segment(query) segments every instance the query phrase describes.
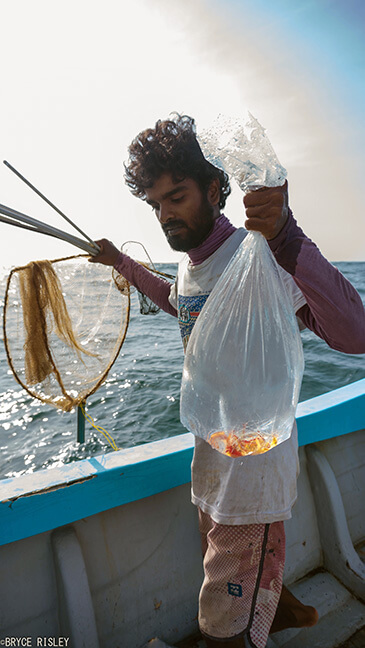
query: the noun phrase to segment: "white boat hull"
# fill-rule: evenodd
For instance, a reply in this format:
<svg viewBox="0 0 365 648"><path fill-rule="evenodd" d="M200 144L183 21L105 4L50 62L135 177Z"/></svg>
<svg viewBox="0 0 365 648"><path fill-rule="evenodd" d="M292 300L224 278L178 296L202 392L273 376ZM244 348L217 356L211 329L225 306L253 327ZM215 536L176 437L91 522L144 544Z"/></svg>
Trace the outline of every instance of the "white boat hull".
<svg viewBox="0 0 365 648"><path fill-rule="evenodd" d="M32 646L45 645L100 648L140 648L155 636L172 645L197 631L197 601L202 578L202 563L196 509L190 502L189 468L193 441L190 434L83 461L56 469L0 482L0 642L15 638L29 638ZM364 489L365 485L363 428L365 424L364 380L300 405L297 420L302 447L299 451L301 470L298 483L298 498L291 520L286 522L287 554L284 582L306 603L317 606L321 619L316 627L301 631L289 630L272 636L269 645L290 648L333 648L365 624L365 581L364 566L357 550L365 540ZM327 431L323 430L323 420L329 421ZM55 643L36 643L41 638Z"/></svg>

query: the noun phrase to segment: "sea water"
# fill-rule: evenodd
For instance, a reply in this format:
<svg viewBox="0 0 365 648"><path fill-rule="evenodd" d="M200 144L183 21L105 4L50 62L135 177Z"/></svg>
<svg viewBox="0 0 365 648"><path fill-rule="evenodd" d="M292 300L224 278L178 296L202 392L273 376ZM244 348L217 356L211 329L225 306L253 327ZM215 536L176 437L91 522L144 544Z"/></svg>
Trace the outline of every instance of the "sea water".
<svg viewBox="0 0 365 648"><path fill-rule="evenodd" d="M176 318L162 312L155 315L140 315L136 292L132 296L130 325L122 349L104 384L88 399L87 410L98 426L103 426L113 438L119 448L126 448L173 436L186 432L179 420L179 396L183 357L183 350ZM77 415L75 411L66 414L34 399L17 384L7 363L3 340L0 347L0 478L12 477L44 468L50 468L94 455L113 451L103 436L86 423L85 443L77 443ZM301 401L337 388L365 377L365 356L349 355L334 351L308 330L302 333L306 366L300 396ZM357 289L365 302L365 263L344 262L335 264ZM0 282L1 306L3 301L7 273L3 272ZM176 265L163 264L157 267L165 272L176 274Z"/></svg>

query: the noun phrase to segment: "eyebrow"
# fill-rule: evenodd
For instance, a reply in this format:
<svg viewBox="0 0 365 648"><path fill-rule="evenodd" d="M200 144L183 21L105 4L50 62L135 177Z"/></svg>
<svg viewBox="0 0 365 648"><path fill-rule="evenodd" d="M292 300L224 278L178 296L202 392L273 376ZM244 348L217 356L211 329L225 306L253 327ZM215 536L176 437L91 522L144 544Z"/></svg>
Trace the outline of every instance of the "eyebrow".
<svg viewBox="0 0 365 648"><path fill-rule="evenodd" d="M173 196L181 191L186 190L188 186L184 185L179 185L179 186L166 193L162 195L161 199L164 200ZM152 205L156 203L158 201L152 200L146 200L146 204Z"/></svg>

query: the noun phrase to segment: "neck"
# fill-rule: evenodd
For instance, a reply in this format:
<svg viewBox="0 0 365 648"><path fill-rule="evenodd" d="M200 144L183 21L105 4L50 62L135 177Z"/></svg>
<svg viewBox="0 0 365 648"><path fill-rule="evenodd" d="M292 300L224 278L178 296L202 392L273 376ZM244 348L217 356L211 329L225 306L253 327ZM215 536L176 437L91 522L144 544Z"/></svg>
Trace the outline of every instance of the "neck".
<svg viewBox="0 0 365 648"><path fill-rule="evenodd" d="M216 220L215 220L213 228L207 238L197 247L188 251L188 254L192 265L197 265L203 262L221 246L223 242L233 234L236 229L224 215L225 214L220 214Z"/></svg>

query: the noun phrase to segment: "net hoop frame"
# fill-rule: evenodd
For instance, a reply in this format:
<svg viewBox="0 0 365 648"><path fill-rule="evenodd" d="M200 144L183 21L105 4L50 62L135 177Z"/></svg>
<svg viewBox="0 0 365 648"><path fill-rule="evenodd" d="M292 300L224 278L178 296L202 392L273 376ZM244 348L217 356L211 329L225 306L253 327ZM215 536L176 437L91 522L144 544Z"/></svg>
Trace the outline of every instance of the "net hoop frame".
<svg viewBox="0 0 365 648"><path fill-rule="evenodd" d="M17 272L26 268L29 264L15 267L10 272L7 280L4 299L3 318L2 327L3 325L3 339L8 363L15 379L18 383L30 396L64 411L66 411L60 407L50 398L40 396L31 390L21 379L18 375L13 364L8 343L8 337L6 331L6 326L9 294L9 290L12 277ZM127 307L125 331L112 361L93 388L89 391L87 395L79 399L79 403L75 402L77 399L71 397L64 388L61 377L55 364L51 351L49 354L51 363L63 395L72 405L68 411L76 407L90 396L95 393L104 381L119 355L121 349L126 337L130 319L130 283L125 279L127 292ZM89 258L90 254L79 254L50 260L52 264L79 258ZM118 290L116 282L114 282Z"/></svg>

